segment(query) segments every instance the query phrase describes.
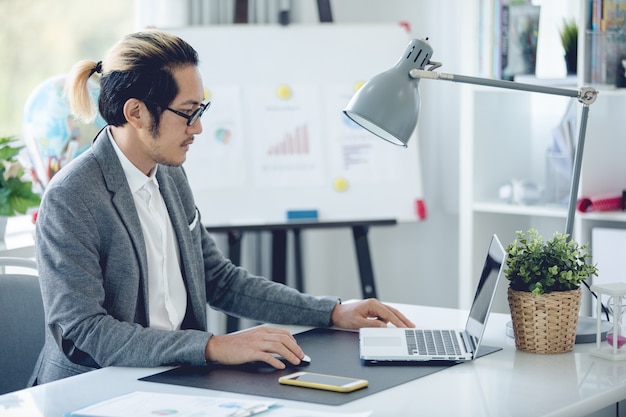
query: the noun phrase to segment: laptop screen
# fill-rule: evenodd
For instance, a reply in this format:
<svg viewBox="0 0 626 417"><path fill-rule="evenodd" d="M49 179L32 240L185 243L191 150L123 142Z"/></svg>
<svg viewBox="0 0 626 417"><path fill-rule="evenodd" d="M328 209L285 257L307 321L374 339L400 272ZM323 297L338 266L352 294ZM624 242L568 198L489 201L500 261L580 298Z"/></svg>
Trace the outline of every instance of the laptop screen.
<svg viewBox="0 0 626 417"><path fill-rule="evenodd" d="M466 332L472 337L474 345L477 345L479 340L482 336L486 323L488 314L496 292L496 288L505 263L506 252L496 235L493 235L481 274L466 326Z"/></svg>

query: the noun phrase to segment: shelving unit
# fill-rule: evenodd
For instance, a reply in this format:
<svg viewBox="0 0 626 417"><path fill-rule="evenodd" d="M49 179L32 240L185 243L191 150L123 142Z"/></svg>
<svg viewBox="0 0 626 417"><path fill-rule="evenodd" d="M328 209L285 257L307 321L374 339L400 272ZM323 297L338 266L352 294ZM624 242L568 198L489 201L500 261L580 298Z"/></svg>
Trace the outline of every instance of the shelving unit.
<svg viewBox="0 0 626 417"><path fill-rule="evenodd" d="M497 234L505 246L515 238L515 231L534 228L548 238L556 231L564 232L567 213L567 206L543 201L533 204L512 204L499 199L499 188L515 179L529 181L542 188L546 183L546 152L552 138L552 130L561 120L570 99L540 94L483 87L462 86L461 107L464 111L461 116L460 158L459 235L459 306L468 309L490 235ZM593 86L600 91L597 100L590 108L579 191L579 196L620 195L626 184L626 91L602 86ZM577 212L574 225L574 239L582 243L591 243L591 232L594 227L626 228L626 212L606 212L584 213ZM501 285L494 307L495 312L508 312L506 285ZM581 21L585 22L587 17L584 10ZM579 47L584 58L584 47ZM578 80L582 85L583 73ZM563 88L578 88L574 85ZM581 9L585 9L582 0Z"/></svg>
<svg viewBox="0 0 626 417"><path fill-rule="evenodd" d="M552 130L560 121L570 99L533 93L489 88L464 87L462 98L463 117L461 124L460 209L460 280L461 308L467 308L472 301L466 294L471 294L484 259L485 245L493 233L497 234L504 245L514 239L516 230L525 230L531 227L537 228L543 235L565 229L566 207L541 201L531 204L515 204L499 198L499 189L515 180L528 182L543 189L546 182L546 155L552 136ZM508 312L506 293L496 296L495 312ZM504 291L506 286L500 286L500 290Z"/></svg>
<svg viewBox="0 0 626 417"><path fill-rule="evenodd" d="M588 138L583 161L583 172L580 185L580 196L586 196L619 195L626 186L626 164L624 160L626 153L626 90L600 91L598 99L591 109L597 117L590 117ZM626 212L593 212L589 213L577 213L578 220L576 226L575 234L580 241L591 241L591 229L595 227L611 227L626 228Z"/></svg>

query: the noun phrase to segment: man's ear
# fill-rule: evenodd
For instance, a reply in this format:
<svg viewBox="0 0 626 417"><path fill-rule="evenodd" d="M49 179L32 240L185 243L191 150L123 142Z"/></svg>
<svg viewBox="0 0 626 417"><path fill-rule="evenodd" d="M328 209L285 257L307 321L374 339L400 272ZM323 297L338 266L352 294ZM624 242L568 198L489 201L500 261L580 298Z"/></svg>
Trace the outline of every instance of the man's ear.
<svg viewBox="0 0 626 417"><path fill-rule="evenodd" d="M138 129L146 128L149 124L149 120L150 116L144 103L136 98L129 98L125 103L123 108L123 112L126 120L134 127Z"/></svg>

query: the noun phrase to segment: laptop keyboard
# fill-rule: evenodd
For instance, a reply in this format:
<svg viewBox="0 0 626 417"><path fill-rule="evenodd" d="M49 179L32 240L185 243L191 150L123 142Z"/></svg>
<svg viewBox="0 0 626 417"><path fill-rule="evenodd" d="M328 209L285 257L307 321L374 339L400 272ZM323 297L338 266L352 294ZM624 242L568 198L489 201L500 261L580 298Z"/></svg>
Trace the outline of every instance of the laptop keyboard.
<svg viewBox="0 0 626 417"><path fill-rule="evenodd" d="M406 334L408 346L408 351L409 355L434 355L441 356L460 355L461 351L454 331L448 330L424 330L406 329Z"/></svg>

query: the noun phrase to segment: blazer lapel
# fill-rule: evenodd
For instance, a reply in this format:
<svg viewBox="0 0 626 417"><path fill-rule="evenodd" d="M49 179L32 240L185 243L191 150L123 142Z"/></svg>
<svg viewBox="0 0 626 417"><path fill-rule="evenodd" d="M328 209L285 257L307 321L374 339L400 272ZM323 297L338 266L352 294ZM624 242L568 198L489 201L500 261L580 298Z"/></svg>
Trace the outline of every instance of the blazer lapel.
<svg viewBox="0 0 626 417"><path fill-rule="evenodd" d="M157 173L157 179L159 183L159 188L165 202L176 236L179 248L182 274L185 281L188 294L188 298L191 302L194 315L205 314L201 304L205 302L205 297L204 290L199 287L199 282L203 282L202 278L196 280L194 276L197 272L189 258L190 254L195 253L192 247L192 242L190 228L177 187L174 181L168 174L164 166L159 166Z"/></svg>
<svg viewBox="0 0 626 417"><path fill-rule="evenodd" d="M133 245L133 250L139 260L140 277L139 278L143 294L145 312L147 318L149 309L148 304L148 272L146 248L140 221L138 216L133 197L130 191L125 175L114 148L109 139L105 129L103 129L94 141L91 148L95 158L99 162L101 169L107 188L112 194L112 202L119 214L127 230Z"/></svg>

